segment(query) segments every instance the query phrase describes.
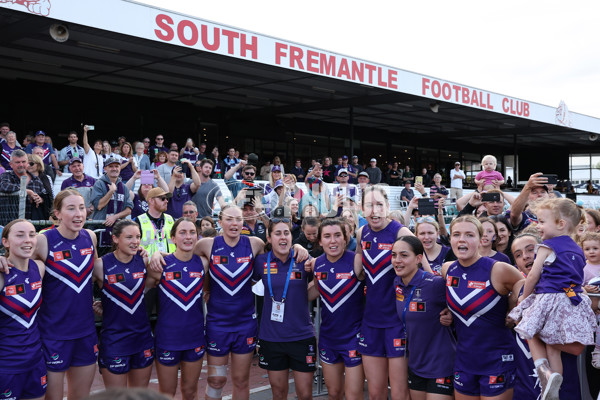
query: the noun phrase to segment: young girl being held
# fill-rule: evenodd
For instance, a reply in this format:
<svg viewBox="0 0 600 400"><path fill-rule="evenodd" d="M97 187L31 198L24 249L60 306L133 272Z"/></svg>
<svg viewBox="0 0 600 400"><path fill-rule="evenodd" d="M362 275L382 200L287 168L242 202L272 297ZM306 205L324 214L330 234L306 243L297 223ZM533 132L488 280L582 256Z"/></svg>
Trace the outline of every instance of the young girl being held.
<svg viewBox="0 0 600 400"><path fill-rule="evenodd" d="M558 398L558 393L562 380L561 350L578 355L586 345L593 344L593 331L596 324L589 297L583 293L582 285L585 260L583 252L570 236L584 217L582 211L569 199L561 198L544 200L535 208L538 219L538 230L543 240L542 244L538 246L535 260L531 270L527 277L523 293L519 298L520 304L509 314L509 318L520 321L515 330L523 339L527 339L542 388L542 400Z"/></svg>
<svg viewBox="0 0 600 400"><path fill-rule="evenodd" d="M595 231L591 231L584 234L581 241L581 245L585 254L586 262L584 269L584 289L589 293L600 293L600 286L598 285L600 277L600 233ZM596 342L594 350L592 352L592 358L591 363L594 368L600 369L600 326L596 332ZM598 300L597 297L593 303L593 309L597 309L599 307L595 304ZM600 316L596 316L599 323L600 321ZM591 210L587 210L588 214ZM588 216L588 222L590 217Z"/></svg>
<svg viewBox="0 0 600 400"><path fill-rule="evenodd" d="M504 179L501 173L496 170L497 162L496 158L492 155L487 155L483 157L483 158L481 163L483 170L476 175L475 179L475 183L477 184L479 191L485 190L498 189L504 183Z"/></svg>

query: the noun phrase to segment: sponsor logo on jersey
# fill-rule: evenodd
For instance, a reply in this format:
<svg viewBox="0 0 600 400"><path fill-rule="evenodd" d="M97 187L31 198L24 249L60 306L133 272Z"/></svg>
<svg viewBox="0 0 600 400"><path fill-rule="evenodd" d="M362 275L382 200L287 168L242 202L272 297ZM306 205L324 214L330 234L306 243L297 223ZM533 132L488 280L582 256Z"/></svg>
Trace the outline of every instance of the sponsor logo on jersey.
<svg viewBox="0 0 600 400"><path fill-rule="evenodd" d="M59 358L59 354L57 353L53 353L51 356L52 360L57 360Z"/></svg>
<svg viewBox="0 0 600 400"><path fill-rule="evenodd" d="M402 288L400 286L396 286L395 292L396 294L396 300L399 301L404 301L404 297Z"/></svg>
<svg viewBox="0 0 600 400"><path fill-rule="evenodd" d="M85 249L80 249L80 253L82 256L89 255L93 254L93 249L91 248L83 248Z"/></svg>
<svg viewBox="0 0 600 400"><path fill-rule="evenodd" d="M53 255L55 261L60 261L73 258L72 257L71 252L70 250L64 250L66 251L62 251L54 252Z"/></svg>
<svg viewBox="0 0 600 400"><path fill-rule="evenodd" d="M460 277L448 275L446 281L446 285L452 287L459 287Z"/></svg>
<svg viewBox="0 0 600 400"><path fill-rule="evenodd" d="M362 244L362 249L365 250L370 250L372 245L372 242L368 241L363 241Z"/></svg>
<svg viewBox="0 0 600 400"><path fill-rule="evenodd" d="M486 284L485 282L477 281L468 281L468 288L471 289L484 289L486 288Z"/></svg>
<svg viewBox="0 0 600 400"><path fill-rule="evenodd" d="M107 278L107 279L110 284L114 284L119 282L123 282L125 281L125 277L123 273L119 273L119 274L108 275Z"/></svg>
<svg viewBox="0 0 600 400"><path fill-rule="evenodd" d="M144 272L135 272L132 274L134 279L143 279L144 277Z"/></svg>
<svg viewBox="0 0 600 400"><path fill-rule="evenodd" d="M31 283L31 289L34 290L40 289L42 287L42 283L41 281L38 281Z"/></svg>
<svg viewBox="0 0 600 400"><path fill-rule="evenodd" d="M189 274L190 277L193 278L202 278L203 273L201 271L193 272L195 271L190 271Z"/></svg>
<svg viewBox="0 0 600 400"><path fill-rule="evenodd" d="M211 341L210 343L209 341L209 346L212 347L216 347L216 345L217 345L215 341Z"/></svg>
<svg viewBox="0 0 600 400"><path fill-rule="evenodd" d="M391 250L392 248L392 244L390 243L379 243L378 246L378 250Z"/></svg>
<svg viewBox="0 0 600 400"><path fill-rule="evenodd" d="M17 284L19 285L15 285L7 286L5 289L5 295L7 296L11 296L23 294L25 293L25 288L24 284Z"/></svg>
<svg viewBox="0 0 600 400"><path fill-rule="evenodd" d="M213 264L228 264L228 261L229 257L227 256L213 256Z"/></svg>
<svg viewBox="0 0 600 400"><path fill-rule="evenodd" d="M337 273L336 275L336 279L340 280L341 279L351 279L351 273L347 272L349 273Z"/></svg>
<svg viewBox="0 0 600 400"><path fill-rule="evenodd" d="M328 272L316 272L315 275L317 280L326 280L328 276Z"/></svg>
<svg viewBox="0 0 600 400"><path fill-rule="evenodd" d="M406 339L404 338L397 338L393 339L393 346L396 347L404 347L406 343Z"/></svg>
<svg viewBox="0 0 600 400"><path fill-rule="evenodd" d="M292 272L290 276L290 279L293 280L298 280L302 279L302 273L299 271L295 272Z"/></svg>
<svg viewBox="0 0 600 400"><path fill-rule="evenodd" d="M505 382L505 380L504 375L500 375L496 376L490 376L489 379L489 384L500 384Z"/></svg>
<svg viewBox="0 0 600 400"><path fill-rule="evenodd" d="M251 261L251 257L249 256L245 257L239 257L236 259L237 263L242 263L249 262Z"/></svg>
<svg viewBox="0 0 600 400"><path fill-rule="evenodd" d="M418 302L412 301L414 302L410 302L409 307L409 311L414 312L425 312L426 310L426 303L424 302Z"/></svg>
<svg viewBox="0 0 600 400"><path fill-rule="evenodd" d="M174 280L180 280L182 279L182 275L181 271L175 271L171 272L166 272L165 274L165 278L167 281Z"/></svg>

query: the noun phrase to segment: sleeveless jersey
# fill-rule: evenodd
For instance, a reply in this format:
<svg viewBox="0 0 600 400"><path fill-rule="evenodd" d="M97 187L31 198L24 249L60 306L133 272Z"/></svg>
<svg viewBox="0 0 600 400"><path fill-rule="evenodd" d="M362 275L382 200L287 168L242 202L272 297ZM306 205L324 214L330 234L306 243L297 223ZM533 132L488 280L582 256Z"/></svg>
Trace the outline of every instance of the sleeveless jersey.
<svg viewBox="0 0 600 400"><path fill-rule="evenodd" d="M2 166L3 167L8 171L12 170L12 167L10 165L10 159L11 155L14 150L20 149L20 148L15 142L15 147L11 148L6 141L2 141L1 145L2 149L2 153L0 155L0 162Z"/></svg>
<svg viewBox="0 0 600 400"><path fill-rule="evenodd" d="M149 206L146 200L145 199L141 199L137 193L134 196L133 202L134 206L131 215L131 219L134 219L141 215L145 213L149 210Z"/></svg>
<svg viewBox="0 0 600 400"><path fill-rule="evenodd" d="M124 264L117 260L113 253L109 253L102 257L104 270L103 285L101 297L103 309L103 321L100 336L103 356L122 356L136 353L151 348L153 343L150 325L146 312L144 300L144 293L146 273L146 267L141 256L135 255L129 263Z"/></svg>
<svg viewBox="0 0 600 400"><path fill-rule="evenodd" d="M432 260L427 257L426 253L425 252L425 256L433 272L437 275L441 275L441 268L444 262L446 256L450 250L450 247L442 245L441 246L440 252L436 258L432 259Z"/></svg>
<svg viewBox="0 0 600 400"><path fill-rule="evenodd" d="M565 288L572 286L573 291L581 294L584 275L583 270L586 264L584 254L581 248L568 236L559 236L544 241L543 244L553 250L556 257L548 266L549 260L545 262L540 279L535 287L535 293L561 293L565 292Z"/></svg>
<svg viewBox="0 0 600 400"><path fill-rule="evenodd" d="M354 272L354 253L346 251L339 260L333 263L328 260L326 255L319 256L315 263L314 273L321 300L321 322L319 343L334 349L342 345L341 349L359 333L364 311L364 287L362 282L358 280Z"/></svg>
<svg viewBox="0 0 600 400"><path fill-rule="evenodd" d="M42 302L42 284L38 265L30 259L27 272L12 268L4 276L4 286L0 294L0 373L7 374L14 374L26 372L35 367L42 357L40 336L36 316Z"/></svg>
<svg viewBox="0 0 600 400"><path fill-rule="evenodd" d="M236 247L229 247L222 236L215 237L212 248L209 267L210 275L210 300L207 304L207 316L206 320L212 329L231 331L233 329L242 331L257 325L255 310L254 299L252 292L253 254L250 239L242 234Z"/></svg>
<svg viewBox="0 0 600 400"><path fill-rule="evenodd" d="M396 312L393 284L395 276L391 262L391 252L392 246L402 225L396 221L391 221L385 228L377 232L373 231L366 224L362 229L361 241L362 259L366 277L366 301L363 321L369 326L381 328L397 326L402 324Z"/></svg>
<svg viewBox="0 0 600 400"><path fill-rule="evenodd" d="M204 268L200 257L193 255L190 261L182 261L177 259L174 254L169 254L165 259L166 265L163 269L162 277L158 286L159 314L155 329L156 341L156 346L164 349L176 351L192 349L204 345L204 316L202 304L202 293L204 278Z"/></svg>
<svg viewBox="0 0 600 400"><path fill-rule="evenodd" d="M452 264L447 271L446 284L446 296L449 308L454 314L455 327L458 338L455 369L477 374L492 374L514 367L514 341L510 331L505 325L505 319L508 307L508 297L500 295L493 287L490 279L492 267L496 261L486 257L482 257L472 265L465 268L457 261Z"/></svg>
<svg viewBox="0 0 600 400"><path fill-rule="evenodd" d="M88 232L84 228L74 240L64 238L56 228L42 233L47 237L48 247L48 252L46 260L46 273L43 280L43 295L45 300L41 306L40 315L40 330L43 337L51 339L66 340L79 338L95 333L94 315L92 307L93 295L93 286L91 281L94 257L94 245Z"/></svg>

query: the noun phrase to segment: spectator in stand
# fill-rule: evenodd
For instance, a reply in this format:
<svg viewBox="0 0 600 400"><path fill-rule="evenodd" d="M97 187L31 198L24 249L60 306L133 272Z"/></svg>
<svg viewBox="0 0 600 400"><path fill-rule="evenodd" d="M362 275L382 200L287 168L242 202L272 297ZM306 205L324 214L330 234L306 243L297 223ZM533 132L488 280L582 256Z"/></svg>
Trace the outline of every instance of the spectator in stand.
<svg viewBox="0 0 600 400"><path fill-rule="evenodd" d="M150 160L155 155L150 156L149 150L150 144L150 138L147 137L143 139L144 150L144 154L148 156Z"/></svg>
<svg viewBox="0 0 600 400"><path fill-rule="evenodd" d="M246 161L242 161L227 172L224 177L226 185L230 190L236 204L238 204L242 199L240 195L242 189L255 187L260 188L259 186L255 185L254 181L256 177L256 168L252 165L248 165ZM233 178L241 168L243 178L241 181Z"/></svg>
<svg viewBox="0 0 600 400"><path fill-rule="evenodd" d="M173 170L176 165L178 161L179 156L179 152L176 150L170 150L168 154L166 163L160 165L157 169L162 178L169 184L172 174Z"/></svg>
<svg viewBox="0 0 600 400"><path fill-rule="evenodd" d="M404 187L401 192L400 196L402 201L410 202L413 198L416 195L411 187L411 183L410 181L406 181L405 183L404 181Z"/></svg>
<svg viewBox="0 0 600 400"><path fill-rule="evenodd" d="M201 143L199 147L199 152L197 156L197 161L200 161L207 158L206 151L207 146L206 143Z"/></svg>
<svg viewBox="0 0 600 400"><path fill-rule="evenodd" d="M222 194L218 186L211 178L211 176L214 165L213 161L209 159L204 159L200 161L200 173L198 174L200 179L200 184L196 192L192 198L197 207L198 215L201 218L208 216L212 216L215 198L222 208L226 205Z"/></svg>
<svg viewBox="0 0 600 400"><path fill-rule="evenodd" d="M126 142L127 140L125 136L119 136L117 140L117 143L120 149L121 145L122 147L122 144Z"/></svg>
<svg viewBox="0 0 600 400"><path fill-rule="evenodd" d="M279 156L275 156L273 160L272 166L279 166L281 171L282 177L285 172L284 166L283 165Z"/></svg>
<svg viewBox="0 0 600 400"><path fill-rule="evenodd" d="M112 152L112 148L110 142L105 140L102 144L102 153L103 160L105 160L109 158L116 158L117 153L116 155Z"/></svg>
<svg viewBox="0 0 600 400"><path fill-rule="evenodd" d="M185 175L181 166L178 165L174 167L171 179L169 183L169 192L173 194L169 201L167 207L167 214L171 215L175 220L183 216L182 211L183 204L187 201L191 200L193 196L201 185L200 177L193 166L190 160L185 159L182 163L187 165L192 177L192 183L185 183Z"/></svg>
<svg viewBox="0 0 600 400"><path fill-rule="evenodd" d="M304 182L305 176L305 172L303 168L302 167L300 158L295 160L295 165L292 167L290 172L295 176L297 181L300 182Z"/></svg>
<svg viewBox="0 0 600 400"><path fill-rule="evenodd" d="M348 171L343 168L338 171L337 181L338 185L333 188L330 201L332 205L337 199L340 210L336 210L338 215L340 215L342 210L341 209L342 203L348 198L356 198L357 192L357 187L349 183L349 176Z"/></svg>
<svg viewBox="0 0 600 400"><path fill-rule="evenodd" d="M128 181L134 174L138 170L133 161L133 150L131 144L128 142L123 142L120 146L120 153L121 167L120 176L124 182Z"/></svg>
<svg viewBox="0 0 600 400"><path fill-rule="evenodd" d="M356 173L356 177L352 178L350 183L357 184L358 182L358 174L364 170L362 166L359 162L358 156L354 155L352 157L352 167L355 169Z"/></svg>
<svg viewBox="0 0 600 400"><path fill-rule="evenodd" d="M357 178L358 171L351 165L349 164L347 155L342 156L342 164L340 169L339 167L338 171L338 175L340 170L341 169L346 169L349 177L349 183L352 183L352 180Z"/></svg>
<svg viewBox="0 0 600 400"><path fill-rule="evenodd" d="M178 144L176 142L172 142L169 147L169 151L171 151L176 150L174 151L179 151Z"/></svg>
<svg viewBox="0 0 600 400"><path fill-rule="evenodd" d="M382 178L382 173L380 169L376 166L377 162L376 158L371 158L370 161L370 166L365 169L369 177L370 183L374 185L380 183Z"/></svg>
<svg viewBox="0 0 600 400"><path fill-rule="evenodd" d="M71 131L68 136L68 140L69 144L60 151L58 159L58 164L63 168L63 172L68 172L69 163L72 158L79 158L83 162L84 157L85 153L84 148L78 145L78 137L77 132Z"/></svg>
<svg viewBox="0 0 600 400"><path fill-rule="evenodd" d="M304 209L307 204L313 204L317 209L319 213L319 216L324 217L328 216L330 209L330 204L327 186L320 178L311 177L306 180L308 190L302 198L300 205L300 209Z"/></svg>
<svg viewBox="0 0 600 400"><path fill-rule="evenodd" d="M331 157L325 157L324 162L321 169L322 169L322 178L324 182L329 183L333 183L335 178L335 167L336 166L332 165L332 161Z"/></svg>
<svg viewBox="0 0 600 400"><path fill-rule="evenodd" d="M103 164L104 160L101 153L103 144L102 139L96 139L94 143L94 148L90 147L88 137L88 127L86 124L83 128L83 145L85 154L83 166L83 172L86 175L98 180L103 173Z"/></svg>
<svg viewBox="0 0 600 400"><path fill-rule="evenodd" d="M182 159L186 159L190 160L193 165L198 159L198 156L200 152L200 151L195 145L192 139L188 138L184 147L181 149L180 154L180 158Z"/></svg>
<svg viewBox="0 0 600 400"><path fill-rule="evenodd" d="M214 146L212 151L210 159L213 161L213 170L211 178L214 179L224 179L224 174L225 174L222 160L219 160L219 152L218 147Z"/></svg>
<svg viewBox="0 0 600 400"><path fill-rule="evenodd" d="M80 158L72 158L69 162L68 170L72 175L61 183L61 191L70 188L75 188L84 198L88 217L94 209L91 205L91 192L96 180L92 176L87 176L84 172L84 166Z"/></svg>
<svg viewBox="0 0 600 400"><path fill-rule="evenodd" d="M414 184L414 173L411 171L410 166L406 165L404 170L403 172L403 176L402 178L404 182L409 181L413 184Z"/></svg>
<svg viewBox="0 0 600 400"><path fill-rule="evenodd" d="M1 122L3 123L0 123L0 142L2 142L7 139L6 138L7 135L10 130L10 126L9 123L5 122Z"/></svg>
<svg viewBox="0 0 600 400"><path fill-rule="evenodd" d="M29 144L25 149L25 153L32 154L33 149L38 146L43 148L44 152L44 157L42 158L45 166L45 170L48 175L54 180L57 172L59 176L63 175L59 168L57 158L51 145L50 145L45 142L46 134L42 130L36 132L35 138L35 142Z"/></svg>
<svg viewBox="0 0 600 400"><path fill-rule="evenodd" d="M242 208L243 222L243 226L241 231L241 235L250 236L254 236L259 238L266 243L266 227L265 222L268 222L268 218L262 219L265 215L260 201L258 198L254 198L252 202L247 199L244 199ZM242 189L242 193L246 192Z"/></svg>
<svg viewBox="0 0 600 400"><path fill-rule="evenodd" d="M557 190L555 190L555 186L557 185L551 184L546 184L546 185L548 188L549 197L554 198L559 198L563 197L561 193Z"/></svg>
<svg viewBox="0 0 600 400"><path fill-rule="evenodd" d="M460 169L461 163L456 160L454 167L450 172L451 185L450 194L451 198L457 199L463 196L463 181L466 177L464 171Z"/></svg>
<svg viewBox="0 0 600 400"><path fill-rule="evenodd" d="M400 186L401 178L401 171L398 171L398 163L396 162L392 164L392 169L389 173L389 185L392 186Z"/></svg>
<svg viewBox="0 0 600 400"><path fill-rule="evenodd" d="M233 147L228 150L227 156L223 161L224 169L225 167L224 172L226 173L240 163L240 159L235 156L236 152L236 151ZM240 179L240 174L235 174L234 177L236 179Z"/></svg>
<svg viewBox="0 0 600 400"><path fill-rule="evenodd" d="M148 151L148 155L150 159L154 159L158 154L159 152L163 152L168 153L169 149L164 146L164 135L160 134L156 136L155 140L155 144L149 147Z"/></svg>
<svg viewBox="0 0 600 400"><path fill-rule="evenodd" d="M135 153L133 156L133 162L136 168L140 170L151 170L151 164L150 160L146 154L144 154L145 146L143 142L137 142L135 145Z"/></svg>
<svg viewBox="0 0 600 400"><path fill-rule="evenodd" d="M31 135L26 135L24 139L23 138L23 143L21 147L24 148L34 141L34 137Z"/></svg>
<svg viewBox="0 0 600 400"><path fill-rule="evenodd" d="M388 162L387 164L386 162L386 168L383 172L382 170L382 183L388 184L389 186L391 177L390 175L392 171L393 167L392 163Z"/></svg>
<svg viewBox="0 0 600 400"><path fill-rule="evenodd" d="M369 184L370 179L368 174L366 171L362 171L358 174L357 181L358 179L357 192L357 197L358 203L362 203L362 194L363 192Z"/></svg>
<svg viewBox="0 0 600 400"><path fill-rule="evenodd" d="M131 219L134 219L148 211L149 207L146 197L147 193L154 187L154 184L140 184L137 193L133 193L133 189L135 185L136 180L140 179L142 170L138 170L125 184L130 191L130 197L133 203L133 206L131 214ZM152 170L154 175L154 179L159 187L168 193L168 186L167 184L158 173L156 169Z"/></svg>
<svg viewBox="0 0 600 400"><path fill-rule="evenodd" d="M442 176L437 172L434 176L434 183L430 186L429 196L434 199L435 203L435 208L438 209L438 203L440 198L446 199L448 196L448 192L446 188L441 184Z"/></svg>
<svg viewBox="0 0 600 400"><path fill-rule="evenodd" d="M91 200L94 207L94 213L92 219L105 221L106 230L101 233L99 245L108 246L112 243L112 225L119 219L130 215L133 207L128 187L123 183L120 177L120 160L116 158L108 158L104 165L105 174L94 183Z"/></svg>
<svg viewBox="0 0 600 400"><path fill-rule="evenodd" d="M167 158L168 156L166 152L162 152L162 151L158 153L154 159L152 165L151 164L151 169L158 169L159 166L166 163L167 162Z"/></svg>
<svg viewBox="0 0 600 400"><path fill-rule="evenodd" d="M543 177L541 173L536 173L531 175L529 179L518 196L512 204L510 212L510 223L513 229L513 233L516 234L524 229L533 222L537 222L537 217L531 209L540 201L548 198L547 178Z"/></svg>
<svg viewBox="0 0 600 400"><path fill-rule="evenodd" d="M27 171L28 165L28 155L22 150L18 149L13 152L11 156L11 166L12 170L4 173L0 176L0 192L5 193L11 193L20 191L20 183L21 177L26 176L27 180L26 191L27 195L25 215L26 219L31 219L33 208L39 207L43 201L43 196L45 189L44 185L40 178L33 176Z"/></svg>
<svg viewBox="0 0 600 400"><path fill-rule="evenodd" d="M110 142L111 150L113 157L116 156L120 156L120 146L118 142L113 140L113 141Z"/></svg>
<svg viewBox="0 0 600 400"><path fill-rule="evenodd" d="M44 172L44 165L41 158L34 154L28 154L28 164L27 171L32 177L40 179L43 184L43 190L38 193L42 199L42 202L35 207L32 207L32 211L31 220L49 220L50 212L54 200L53 191L53 182Z"/></svg>
<svg viewBox="0 0 600 400"><path fill-rule="evenodd" d="M304 195L304 192L297 185L297 183L295 175L291 174L286 174L283 178L283 182L289 190L290 196L294 198L295 198L299 203Z"/></svg>
<svg viewBox="0 0 600 400"><path fill-rule="evenodd" d="M513 188L513 184L512 177L510 176L508 176L506 182L507 189L508 188Z"/></svg>
<svg viewBox="0 0 600 400"><path fill-rule="evenodd" d="M432 178L429 174L426 168L423 168L422 170L422 174L420 175L422 178L422 182L425 187L427 187L431 185L432 183Z"/></svg>
<svg viewBox="0 0 600 400"><path fill-rule="evenodd" d="M273 189L274 188L277 181L282 179L283 173L281 166L282 165L277 165L273 164L271 171L271 173L269 176L269 183L267 183L264 189L264 194L266 195L270 193Z"/></svg>
<svg viewBox="0 0 600 400"><path fill-rule="evenodd" d="M268 180L271 170L272 167L271 162L270 160L266 160L265 164L261 167L260 172L260 179L263 180Z"/></svg>
<svg viewBox="0 0 600 400"><path fill-rule="evenodd" d="M17 143L16 137L16 133L10 130L6 135L4 140L1 141L2 151L1 157L0 159L2 167L6 170L11 170L10 163L10 157L13 151L20 149Z"/></svg>

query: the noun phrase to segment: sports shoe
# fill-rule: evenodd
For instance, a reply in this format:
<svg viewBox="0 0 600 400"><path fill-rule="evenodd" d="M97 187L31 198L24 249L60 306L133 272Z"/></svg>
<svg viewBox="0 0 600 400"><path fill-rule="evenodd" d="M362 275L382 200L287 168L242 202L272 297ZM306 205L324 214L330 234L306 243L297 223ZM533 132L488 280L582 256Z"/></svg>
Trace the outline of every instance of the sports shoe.
<svg viewBox="0 0 600 400"><path fill-rule="evenodd" d="M592 358L591 363L594 368L599 369L600 369L600 346L595 346L595 348L592 352Z"/></svg>
<svg viewBox="0 0 600 400"><path fill-rule="evenodd" d="M545 389L543 390L541 400L559 400L559 392L563 379L562 375L558 373L554 372L550 376L547 382Z"/></svg>
<svg viewBox="0 0 600 400"><path fill-rule="evenodd" d="M536 367L537 375L540 382L541 390L542 394L544 392L547 386L548 380L552 373L549 367L547 360L544 363Z"/></svg>

